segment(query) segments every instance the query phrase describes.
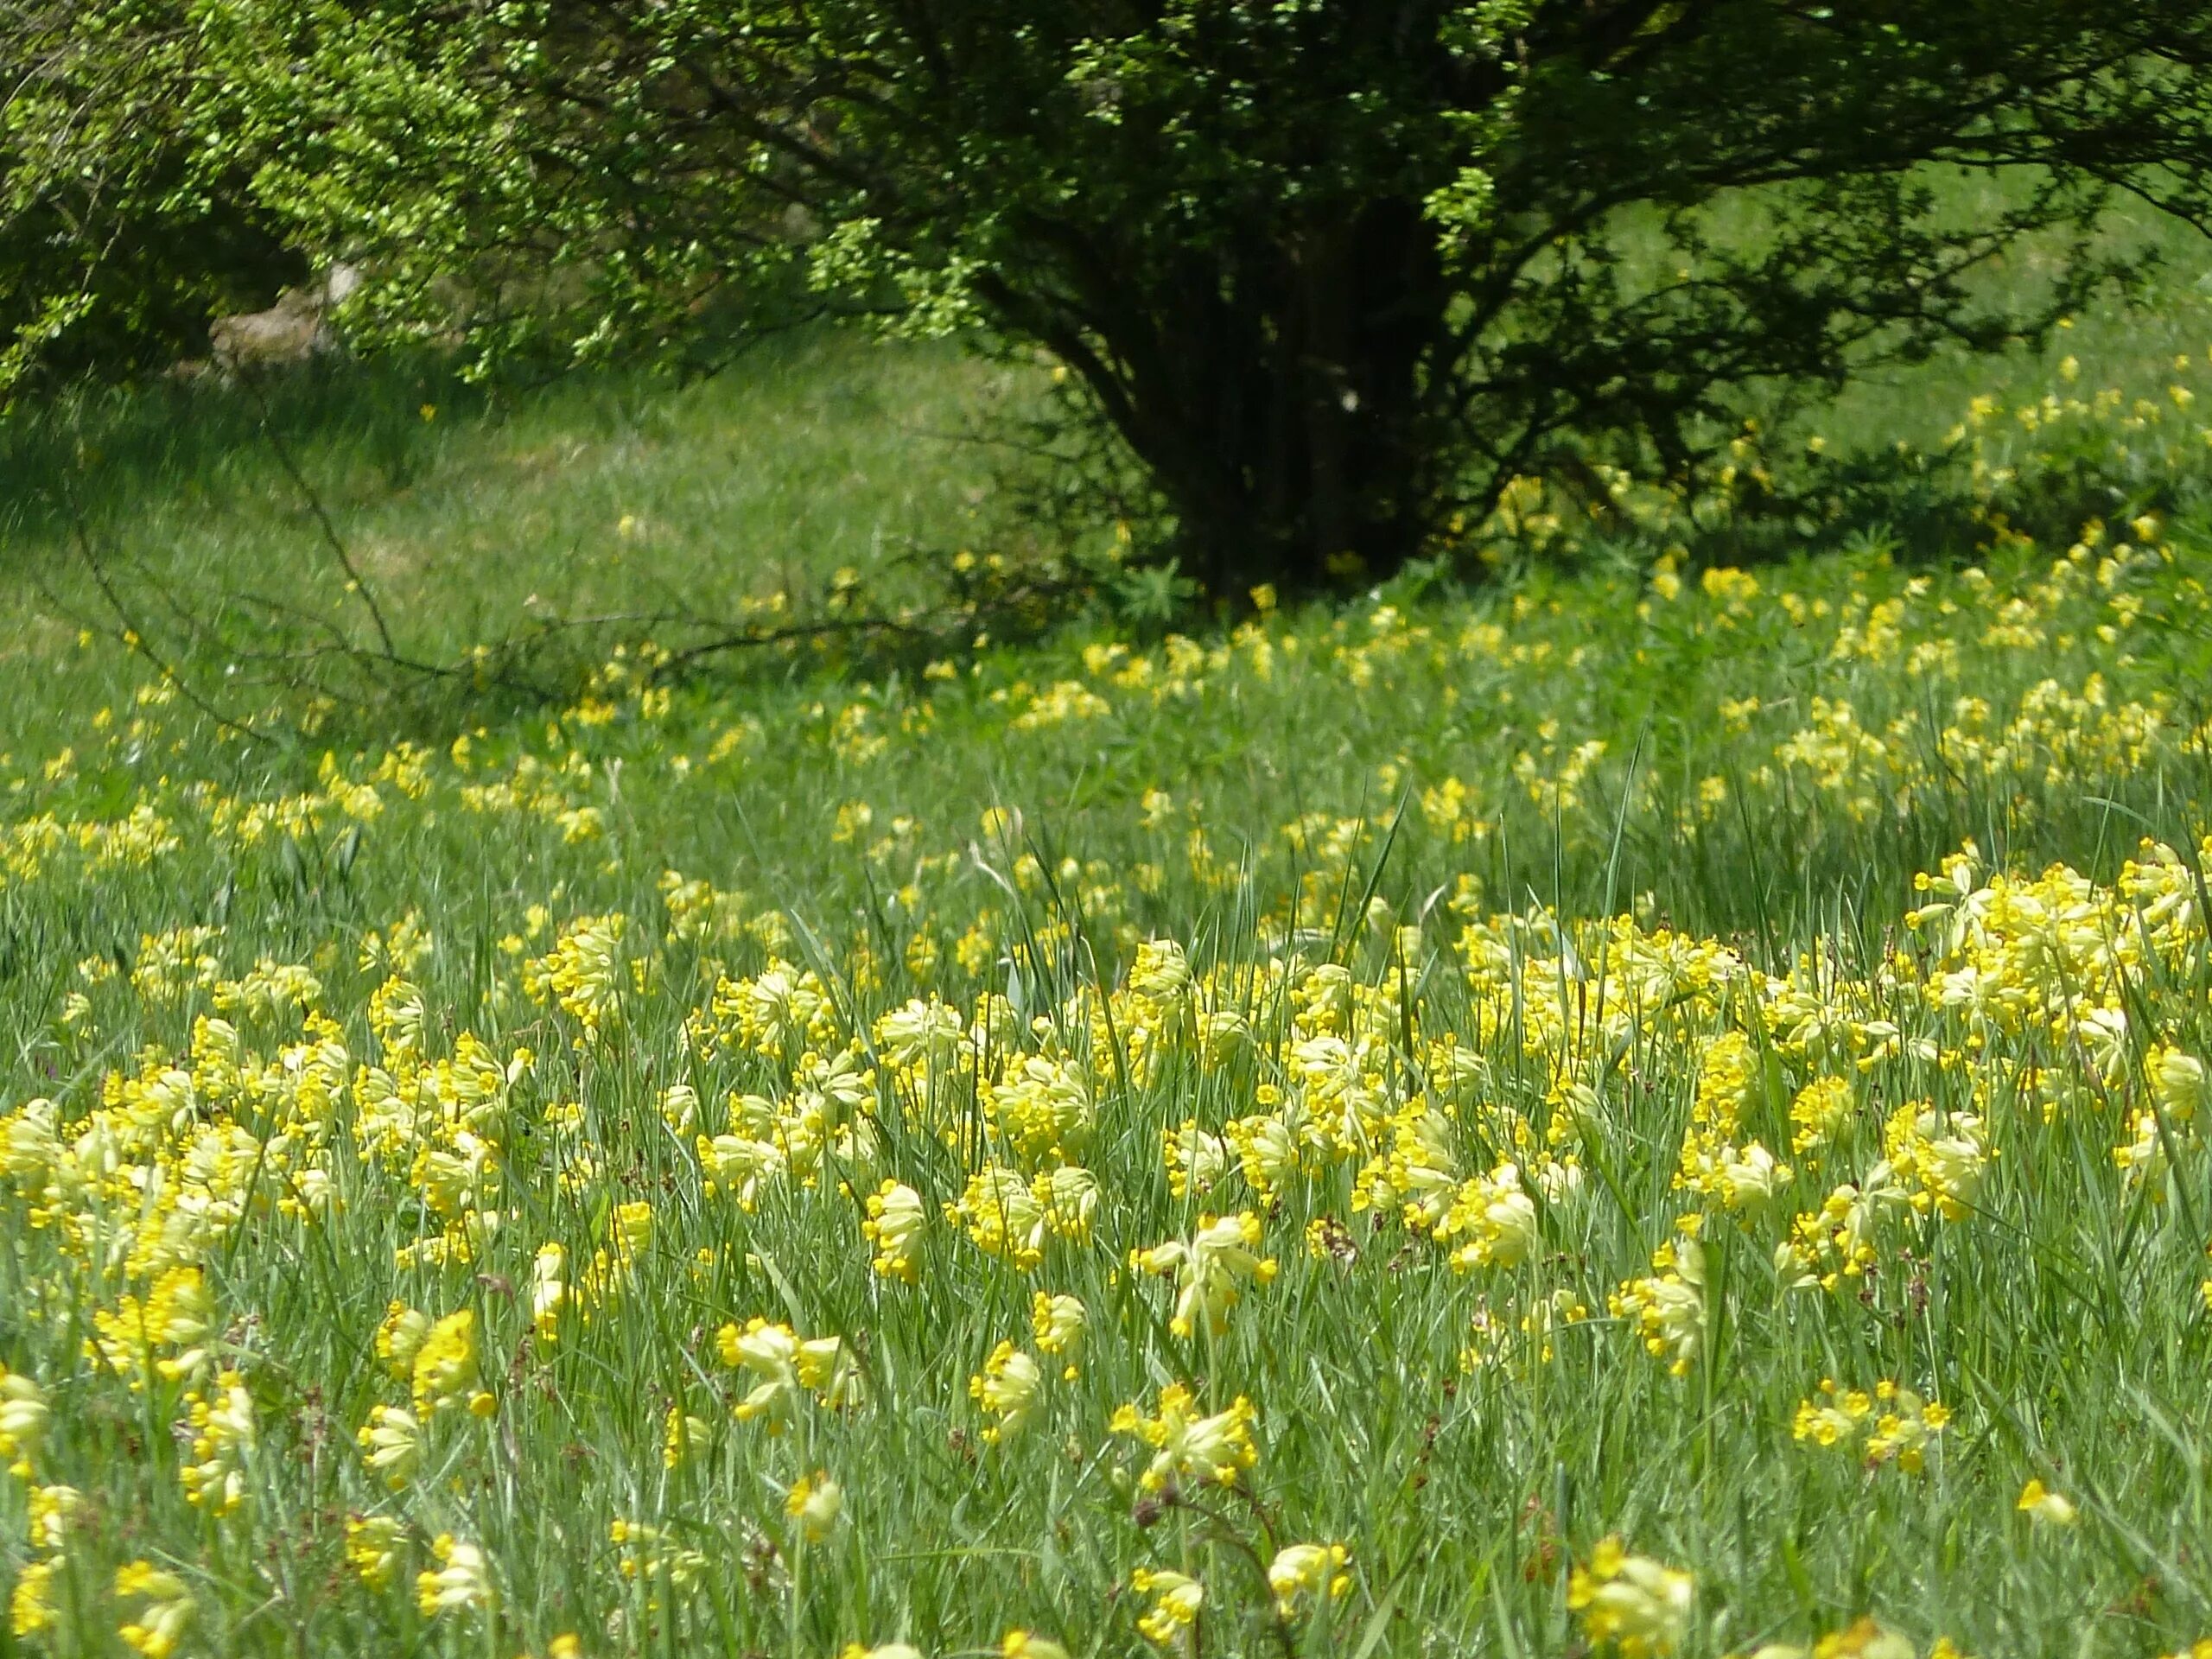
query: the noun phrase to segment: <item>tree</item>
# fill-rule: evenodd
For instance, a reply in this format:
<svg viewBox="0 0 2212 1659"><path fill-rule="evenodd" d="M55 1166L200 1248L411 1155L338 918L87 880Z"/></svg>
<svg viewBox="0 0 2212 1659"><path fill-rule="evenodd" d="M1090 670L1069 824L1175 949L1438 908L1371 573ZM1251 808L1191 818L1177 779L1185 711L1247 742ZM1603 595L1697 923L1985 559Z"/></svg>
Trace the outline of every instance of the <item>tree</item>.
<svg viewBox="0 0 2212 1659"><path fill-rule="evenodd" d="M26 379L156 369L207 353L210 313L265 306L280 288L304 279L309 263L287 235L298 228L257 200L244 151L197 124L207 67L181 7L78 7L67 0L0 0L0 61L9 73L0 101L0 402Z"/></svg>
<svg viewBox="0 0 2212 1659"><path fill-rule="evenodd" d="M996 341L1052 353L1140 466L1169 512L1184 568L1212 590L1392 571L1562 448L1688 481L1737 431L1747 391L1834 385L1859 365L2031 336L2139 258L2100 232L2118 196L2212 224L2212 0L174 0L196 22L207 63L184 106L223 156L251 159L256 209L283 216L300 245L343 251L376 271L379 322L452 328L455 274L474 297L465 326L504 350L550 325L578 352L685 339L722 295L798 264L816 293L866 299L915 327L978 327ZM2037 281L1976 276L2024 247L2038 251Z"/></svg>

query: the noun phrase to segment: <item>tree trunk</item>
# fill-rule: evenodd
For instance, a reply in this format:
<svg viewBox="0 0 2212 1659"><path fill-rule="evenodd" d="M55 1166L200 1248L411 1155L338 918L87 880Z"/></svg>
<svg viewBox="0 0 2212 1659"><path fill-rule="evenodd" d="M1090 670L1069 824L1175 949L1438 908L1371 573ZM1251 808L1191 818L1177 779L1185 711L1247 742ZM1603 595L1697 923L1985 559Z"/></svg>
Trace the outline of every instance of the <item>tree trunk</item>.
<svg viewBox="0 0 2212 1659"><path fill-rule="evenodd" d="M1150 336L1120 353L1133 366L1123 433L1159 480L1179 520L1179 557L1211 594L1235 597L1262 581L1297 590L1382 579L1399 569L1437 528L1440 482L1427 466L1426 367L1446 328L1449 296L1429 226L1415 202L1381 202L1342 225L1316 226L1295 244L1192 260L1173 297L1141 318Z"/></svg>

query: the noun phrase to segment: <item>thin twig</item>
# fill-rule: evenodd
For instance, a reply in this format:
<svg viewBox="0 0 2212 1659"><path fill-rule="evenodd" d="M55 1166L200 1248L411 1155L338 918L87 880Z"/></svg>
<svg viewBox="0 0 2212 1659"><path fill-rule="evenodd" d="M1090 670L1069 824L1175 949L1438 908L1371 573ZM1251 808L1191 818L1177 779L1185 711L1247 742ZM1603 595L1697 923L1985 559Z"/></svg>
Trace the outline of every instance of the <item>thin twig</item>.
<svg viewBox="0 0 2212 1659"><path fill-rule="evenodd" d="M281 467L308 506L320 528L323 539L347 578L350 590L357 594L370 616L387 660L403 663L374 591L363 578L317 493L311 486L276 430L267 399L256 372L245 369L238 377L253 397L260 416L259 425Z"/></svg>
<svg viewBox="0 0 2212 1659"><path fill-rule="evenodd" d="M192 688L191 684L151 646L143 632L137 627L95 553L84 517L73 494L65 486L62 493L80 555L119 624L118 639L130 650L143 657L163 679L189 704L218 725L251 742L264 743L275 741L254 728L228 715Z"/></svg>

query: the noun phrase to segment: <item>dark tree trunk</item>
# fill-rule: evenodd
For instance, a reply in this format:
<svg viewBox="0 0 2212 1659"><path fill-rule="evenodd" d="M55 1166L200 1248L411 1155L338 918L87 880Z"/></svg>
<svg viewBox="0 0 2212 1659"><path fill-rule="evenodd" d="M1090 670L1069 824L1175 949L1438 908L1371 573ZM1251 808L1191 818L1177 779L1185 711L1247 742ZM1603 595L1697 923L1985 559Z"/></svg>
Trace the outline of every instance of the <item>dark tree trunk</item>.
<svg viewBox="0 0 2212 1659"><path fill-rule="evenodd" d="M1316 226L1294 243L1194 253L1169 300L1146 308L1128 340L1103 330L1127 366L1122 433L1154 474L1177 517L1182 566L1212 594L1236 595L1261 581L1309 588L1389 575L1417 553L1435 528L1441 481L1433 474L1427 370L1443 340L1451 296L1429 225L1416 202L1380 200L1342 224Z"/></svg>

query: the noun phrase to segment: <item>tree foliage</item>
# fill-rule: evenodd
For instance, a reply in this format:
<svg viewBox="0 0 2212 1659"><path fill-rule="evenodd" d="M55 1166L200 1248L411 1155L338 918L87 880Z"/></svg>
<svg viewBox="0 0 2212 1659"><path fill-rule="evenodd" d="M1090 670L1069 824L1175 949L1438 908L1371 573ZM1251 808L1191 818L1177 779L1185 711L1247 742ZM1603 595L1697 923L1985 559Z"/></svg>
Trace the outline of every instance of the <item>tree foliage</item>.
<svg viewBox="0 0 2212 1659"><path fill-rule="evenodd" d="M1158 493L1186 569L1211 588L1390 571L1563 451L1691 481L1738 430L1746 393L1833 385L1859 365L2031 336L2136 257L2102 231L2117 197L2206 223L2212 206L2212 10L2209 0L92 0L59 29L76 48L143 32L192 41L155 120L131 73L73 80L10 128L36 133L46 161L11 188L16 201L47 202L90 142L132 171L109 220L182 192L282 226L292 248L356 258L372 273L358 327L459 337L491 353L549 343L569 356L697 341L727 306L774 283L1053 356ZM67 292L42 272L43 292L9 296L11 321Z"/></svg>
<svg viewBox="0 0 2212 1659"><path fill-rule="evenodd" d="M22 381L92 372L130 372L205 353L210 314L264 305L281 286L300 281L309 270L294 225L256 196L249 150L211 119L219 113L200 94L221 66L205 51L182 7L77 6L69 0L0 0L0 61L8 73L0 103L0 398Z"/></svg>

